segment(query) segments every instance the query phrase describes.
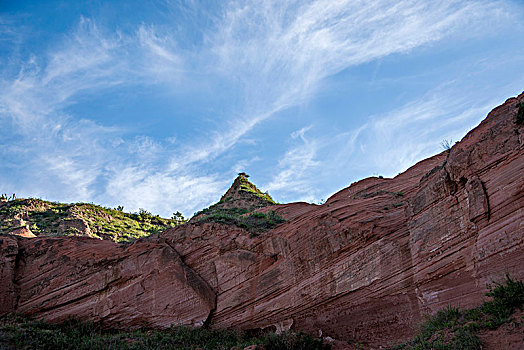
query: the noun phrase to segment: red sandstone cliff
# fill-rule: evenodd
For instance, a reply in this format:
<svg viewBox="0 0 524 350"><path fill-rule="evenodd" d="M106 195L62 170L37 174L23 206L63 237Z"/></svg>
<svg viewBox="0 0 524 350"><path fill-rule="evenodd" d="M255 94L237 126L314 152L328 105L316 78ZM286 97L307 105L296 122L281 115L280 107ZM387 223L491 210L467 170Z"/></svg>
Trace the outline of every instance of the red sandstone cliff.
<svg viewBox="0 0 524 350"><path fill-rule="evenodd" d="M83 238L34 238L0 237L1 259L0 314L14 311L38 315L51 321L70 316L103 321L107 325L139 326L143 320L156 327L166 327L172 324L200 324L207 322L216 327L296 329L345 341L363 342L371 346L393 344L410 337L423 314L433 312L448 304L465 307L480 304L486 284L508 272L516 278L524 279L524 126L514 124L517 103L524 100L524 94L494 109L483 122L450 150L423 161L392 179L367 178L337 193L321 206L298 203L271 206L260 210L276 210L288 221L257 237L235 226L206 223L191 223L168 230L159 237L139 241L129 246Z"/></svg>

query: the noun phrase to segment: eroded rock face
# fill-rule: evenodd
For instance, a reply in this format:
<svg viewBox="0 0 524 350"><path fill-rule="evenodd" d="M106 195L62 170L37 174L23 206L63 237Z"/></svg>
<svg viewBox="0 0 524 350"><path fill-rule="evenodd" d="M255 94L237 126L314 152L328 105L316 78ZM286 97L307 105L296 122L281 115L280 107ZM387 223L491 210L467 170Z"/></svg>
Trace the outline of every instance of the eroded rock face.
<svg viewBox="0 0 524 350"><path fill-rule="evenodd" d="M14 235L26 238L33 238L37 237L37 236L33 234L29 227L25 226L24 226L17 228L10 232L11 235Z"/></svg>
<svg viewBox="0 0 524 350"><path fill-rule="evenodd" d="M17 263L16 259L17 259L19 249L17 239L9 236L2 236L0 239L0 253L1 251L0 261L0 315L4 315L13 311L13 306L16 305L18 293L17 285L15 279L16 274L15 271Z"/></svg>
<svg viewBox="0 0 524 350"><path fill-rule="evenodd" d="M11 238L2 240L2 282L2 297L19 312L36 314L50 320L71 316L102 321L109 325L136 326L145 321L158 328L173 324L201 324L207 319L214 327L252 329L269 327L279 331L294 329L344 342L360 342L372 347L397 343L411 337L417 324L425 313L431 313L449 304L464 307L480 304L489 281L502 278L505 272L524 280L524 163L523 126L513 124L518 99L513 98L491 112L486 120L449 151L424 160L393 179L367 178L337 193L321 206L299 203L270 206L262 210L275 210L288 221L257 237L238 227L211 223L191 223L168 230L159 237L139 241L130 246L84 238L31 239Z"/></svg>
<svg viewBox="0 0 524 350"><path fill-rule="evenodd" d="M9 297L11 308L2 311L36 315L50 321L59 321L71 317L87 320L100 321L105 325L127 327L139 327L146 324L152 327L165 328L175 324L202 325L215 307L215 295L206 282L184 264L177 253L168 244L157 242L137 242L129 246L119 245L112 242L79 237L69 238L39 238L15 241L5 238L4 242L17 248L17 252L6 256L17 255L17 266L11 278L19 289L15 304ZM4 261L3 274L9 274L12 259Z"/></svg>
<svg viewBox="0 0 524 350"><path fill-rule="evenodd" d="M506 271L517 278L524 278L524 159L522 139L523 127L514 125L517 99L509 99L505 104L491 112L487 119L451 150L421 162L393 179L369 178L356 183L334 195L322 207L300 203L269 207L289 220L261 237L252 238L240 229L217 225L183 226L167 231L164 235L184 258L186 263L210 282L217 294L217 308L212 316L215 327L266 328L281 329L284 323L295 329L352 342L361 342L373 346L397 343L412 336L416 325L424 314L433 312L449 304L464 307L480 304L488 282L501 279Z"/></svg>

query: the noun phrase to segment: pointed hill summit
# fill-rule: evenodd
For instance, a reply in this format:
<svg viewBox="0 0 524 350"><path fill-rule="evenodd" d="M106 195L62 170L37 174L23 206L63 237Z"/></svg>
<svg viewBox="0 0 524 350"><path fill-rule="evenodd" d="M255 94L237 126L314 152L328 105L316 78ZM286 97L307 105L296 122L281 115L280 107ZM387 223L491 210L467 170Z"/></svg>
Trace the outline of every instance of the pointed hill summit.
<svg viewBox="0 0 524 350"><path fill-rule="evenodd" d="M277 204L266 191L266 194L261 191L252 183L248 179L249 175L240 172L229 189L222 197L219 203L222 203L222 207L227 208L244 208L250 211L263 207Z"/></svg>
<svg viewBox="0 0 524 350"><path fill-rule="evenodd" d="M277 204L268 193L264 193L248 180L249 175L243 172L238 174L232 185L221 198L220 201L201 211L196 213L190 221L191 223L202 222L215 222L233 225L243 228L253 233L267 230L285 221L275 212L270 210L266 212L258 212L257 209L263 208Z"/></svg>

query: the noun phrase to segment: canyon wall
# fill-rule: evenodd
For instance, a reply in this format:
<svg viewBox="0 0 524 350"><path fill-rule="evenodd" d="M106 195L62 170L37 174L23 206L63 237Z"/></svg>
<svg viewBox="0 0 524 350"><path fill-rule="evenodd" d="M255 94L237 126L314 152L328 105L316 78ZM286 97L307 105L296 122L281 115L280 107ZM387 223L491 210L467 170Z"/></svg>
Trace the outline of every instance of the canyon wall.
<svg viewBox="0 0 524 350"><path fill-rule="evenodd" d="M69 317L102 322L115 327L136 327L145 326L164 328L178 324L201 326L208 317L210 310L215 308L215 294L208 284L183 263L177 252L164 243L138 241L130 245L116 244L112 242L83 237L57 238L37 238L31 239L0 237L0 246L9 248L3 258L2 275L0 314L12 313L31 314L50 321L60 321Z"/></svg>
<svg viewBox="0 0 524 350"><path fill-rule="evenodd" d="M17 312L33 314L52 321L71 316L100 321L109 326L138 326L144 323L160 328L175 324L209 325L218 328L297 330L349 342L362 342L371 346L393 344L409 338L424 314L432 313L448 304L469 308L482 302L487 283L502 279L506 271L519 280L524 278L524 126L514 123L518 101L524 101L524 94L494 109L483 122L449 150L419 163L394 178L367 178L336 193L323 205L295 203L265 207L259 211L275 210L288 221L271 230L257 235L231 225L192 222L169 230L158 236L140 240L130 246L84 238L40 238L0 237L1 259L0 313Z"/></svg>

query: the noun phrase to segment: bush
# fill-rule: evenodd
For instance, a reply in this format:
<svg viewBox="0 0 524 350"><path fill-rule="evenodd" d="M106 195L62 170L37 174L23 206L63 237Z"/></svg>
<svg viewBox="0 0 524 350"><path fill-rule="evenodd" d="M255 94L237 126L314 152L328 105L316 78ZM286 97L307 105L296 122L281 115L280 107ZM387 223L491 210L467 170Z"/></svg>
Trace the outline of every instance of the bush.
<svg viewBox="0 0 524 350"><path fill-rule="evenodd" d="M140 221L146 222L150 222L153 216L152 217L152 213L142 208L139 208L138 216Z"/></svg>
<svg viewBox="0 0 524 350"><path fill-rule="evenodd" d="M453 143L452 139L449 140L445 139L440 143L440 144L443 149L444 150L449 153L449 152L452 147Z"/></svg>
<svg viewBox="0 0 524 350"><path fill-rule="evenodd" d="M285 333L281 335L271 333L263 337L252 337L243 332L223 330L215 330L203 327L199 328L184 326L179 326L160 331L144 328L133 331L119 330L104 330L97 324L71 319L59 324L53 324L15 315L0 318L0 333L2 337L0 343L0 348L5 345L12 344L21 349L50 349L74 350L111 349L115 350L122 349L194 349L198 348L209 349L221 349L242 348L255 344L264 344L267 350L308 349L329 349L329 346L323 345L321 339L315 339L301 333Z"/></svg>
<svg viewBox="0 0 524 350"><path fill-rule="evenodd" d="M455 307L449 306L439 311L433 316L427 318L426 322L422 325L418 334L412 341L395 347L397 349L482 349L482 344L477 335L479 331L496 328L509 320L516 308L521 308L524 303L524 283L520 281L515 281L507 274L504 283L495 282L488 286L488 291L485 295L493 299L485 302L479 307L467 310L461 310Z"/></svg>
<svg viewBox="0 0 524 350"><path fill-rule="evenodd" d="M493 300L484 303L482 307L484 312L492 316L490 326L490 328L497 327L501 324L507 321L516 308L521 308L524 303L524 283L521 281L515 281L506 273L506 279L504 284L495 282L491 285L488 285L488 291L485 295L493 298Z"/></svg>
<svg viewBox="0 0 524 350"><path fill-rule="evenodd" d="M187 220L183 215L183 214L178 211L172 214L171 220L177 225L182 224L186 222L187 222Z"/></svg>
<svg viewBox="0 0 524 350"><path fill-rule="evenodd" d="M268 230L286 221L279 214L274 211L269 211L266 213L258 212L247 215L248 210L244 208L232 208L228 209L218 209L212 210L206 209L200 213L205 215L197 222L215 222L230 225L234 225L244 229L254 234Z"/></svg>
<svg viewBox="0 0 524 350"><path fill-rule="evenodd" d="M271 333L264 338L263 343L266 349L267 350L317 350L330 349L329 345L323 343L321 339L312 337L303 333L285 332L279 335Z"/></svg>

